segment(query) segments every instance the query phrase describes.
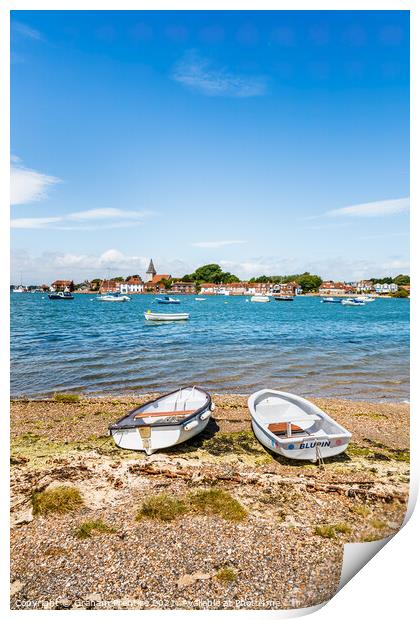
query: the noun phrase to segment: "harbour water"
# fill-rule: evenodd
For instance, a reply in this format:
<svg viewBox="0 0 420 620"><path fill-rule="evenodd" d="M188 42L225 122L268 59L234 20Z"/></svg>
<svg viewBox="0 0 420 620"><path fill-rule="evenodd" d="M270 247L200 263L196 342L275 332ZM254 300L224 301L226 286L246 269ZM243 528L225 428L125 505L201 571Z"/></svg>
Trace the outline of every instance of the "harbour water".
<svg viewBox="0 0 420 620"><path fill-rule="evenodd" d="M11 295L11 396L43 397L58 392L74 392L93 395L163 392L184 384L197 384L215 393L247 393L265 387L295 392L303 396L331 397L375 401L401 401L409 399L409 301L405 299L379 299L362 307L347 307L336 304L321 304L319 297L298 297L292 302L251 303L244 297L209 297L198 303L193 296L181 296L179 306L160 306L152 295L134 295L128 303L100 303L91 295L80 294L72 301L51 301L46 294L31 294ZM160 312L190 312L190 321L163 324L146 322L142 314L149 309Z"/></svg>

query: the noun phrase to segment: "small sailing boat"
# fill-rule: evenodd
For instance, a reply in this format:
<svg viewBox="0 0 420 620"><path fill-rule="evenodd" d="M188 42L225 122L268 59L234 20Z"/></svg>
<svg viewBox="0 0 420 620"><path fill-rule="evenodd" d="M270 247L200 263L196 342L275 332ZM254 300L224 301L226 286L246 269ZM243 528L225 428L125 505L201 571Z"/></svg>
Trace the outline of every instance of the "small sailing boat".
<svg viewBox="0 0 420 620"><path fill-rule="evenodd" d="M143 451L150 455L157 450L169 447L183 442L193 437L202 431L207 426L213 407L210 394L198 387L184 387L162 396L134 409L107 428L117 446L122 448Z"/></svg>
<svg viewBox="0 0 420 620"><path fill-rule="evenodd" d="M293 301L294 299L294 297L293 296L283 295L273 295L274 300L277 301Z"/></svg>
<svg viewBox="0 0 420 620"><path fill-rule="evenodd" d="M252 426L257 439L266 447L276 453L291 459L315 461L338 455L346 450L352 434L340 425L323 411L307 400L294 394L267 389L263 389L251 395L248 401L248 406L252 419Z"/></svg>
<svg viewBox="0 0 420 620"><path fill-rule="evenodd" d="M175 298L173 298L167 295L165 295L162 297L156 298L157 303L164 304L180 304L180 300Z"/></svg>
<svg viewBox="0 0 420 620"><path fill-rule="evenodd" d="M189 313L157 313L149 310L143 314L147 321L165 322L170 321L181 321L189 319Z"/></svg>

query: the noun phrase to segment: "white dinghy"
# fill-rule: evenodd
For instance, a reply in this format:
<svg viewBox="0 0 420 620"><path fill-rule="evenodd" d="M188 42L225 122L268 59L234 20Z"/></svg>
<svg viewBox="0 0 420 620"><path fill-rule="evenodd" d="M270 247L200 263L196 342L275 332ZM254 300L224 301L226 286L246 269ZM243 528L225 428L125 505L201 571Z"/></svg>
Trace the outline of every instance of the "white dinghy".
<svg viewBox="0 0 420 620"><path fill-rule="evenodd" d="M189 319L189 313L161 313L151 312L150 310L146 312L145 311L144 316L147 321L165 322L168 321L181 321Z"/></svg>
<svg viewBox="0 0 420 620"><path fill-rule="evenodd" d="M131 411L116 422L109 426L109 432L118 447L126 449L144 451L149 455L160 449L166 448L183 442L193 437L202 431L207 425L214 406L208 393L200 388L194 387L183 387L149 402Z"/></svg>
<svg viewBox="0 0 420 620"><path fill-rule="evenodd" d="M315 461L338 455L347 449L352 434L331 418L323 411L307 400L294 394L267 389L263 389L251 395L248 401L248 405L252 419L252 425L255 435L263 445L274 452L291 459Z"/></svg>

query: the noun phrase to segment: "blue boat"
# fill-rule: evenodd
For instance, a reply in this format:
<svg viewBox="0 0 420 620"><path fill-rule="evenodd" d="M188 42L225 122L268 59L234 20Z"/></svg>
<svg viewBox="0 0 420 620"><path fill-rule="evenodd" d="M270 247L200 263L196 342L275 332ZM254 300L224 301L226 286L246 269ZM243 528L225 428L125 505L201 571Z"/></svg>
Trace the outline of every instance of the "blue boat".
<svg viewBox="0 0 420 620"><path fill-rule="evenodd" d="M173 298L167 295L165 295L165 296L157 298L156 299L157 302L161 304L179 304L181 300Z"/></svg>
<svg viewBox="0 0 420 620"><path fill-rule="evenodd" d="M329 297L327 298L323 298L321 303L336 303L341 304L342 300L342 298L339 298Z"/></svg>
<svg viewBox="0 0 420 620"><path fill-rule="evenodd" d="M48 295L49 299L54 300L73 300L74 296L71 292L67 292L60 291L58 292L49 293Z"/></svg>

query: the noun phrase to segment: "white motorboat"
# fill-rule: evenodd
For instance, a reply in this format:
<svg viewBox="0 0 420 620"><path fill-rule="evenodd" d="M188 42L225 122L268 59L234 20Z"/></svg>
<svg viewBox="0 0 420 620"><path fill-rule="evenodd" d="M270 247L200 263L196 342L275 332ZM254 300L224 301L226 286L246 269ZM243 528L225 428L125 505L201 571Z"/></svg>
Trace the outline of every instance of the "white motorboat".
<svg viewBox="0 0 420 620"><path fill-rule="evenodd" d="M359 302L361 302L370 303L375 301L375 297L374 297L367 295L360 295L356 297L355 296L355 300Z"/></svg>
<svg viewBox="0 0 420 620"><path fill-rule="evenodd" d="M291 459L315 461L338 455L346 450L352 434L340 425L323 411L307 400L294 394L267 389L263 389L251 395L248 401L248 405L252 419L252 427L257 438L264 446L276 453Z"/></svg>
<svg viewBox="0 0 420 620"><path fill-rule="evenodd" d="M168 295L164 295L163 297L156 298L157 303L164 304L180 304L180 300L169 296Z"/></svg>
<svg viewBox="0 0 420 620"><path fill-rule="evenodd" d="M342 305L349 306L364 306L365 304L365 302L363 301L359 301L355 299L343 299L341 302Z"/></svg>
<svg viewBox="0 0 420 620"><path fill-rule="evenodd" d="M195 301L204 301L207 299L203 297L197 297L196 296Z"/></svg>
<svg viewBox="0 0 420 620"><path fill-rule="evenodd" d="M270 302L270 297L266 295L264 295L260 293L257 293L251 297L250 301L253 302L258 302L265 303Z"/></svg>
<svg viewBox="0 0 420 620"><path fill-rule="evenodd" d="M189 313L159 313L148 310L148 311L144 313L144 316L147 321L165 322L170 321L181 321L189 319Z"/></svg>
<svg viewBox="0 0 420 620"><path fill-rule="evenodd" d="M96 297L96 300L100 301L109 302L126 302L131 300L132 299L128 296L117 292L115 293L109 293L100 295Z"/></svg>
<svg viewBox="0 0 420 620"><path fill-rule="evenodd" d="M109 433L113 438L117 446L125 449L145 451L149 456L157 450L169 447L183 442L193 437L202 431L207 425L214 406L208 393L200 388L194 387L184 387L149 402L133 410L109 426Z"/></svg>

